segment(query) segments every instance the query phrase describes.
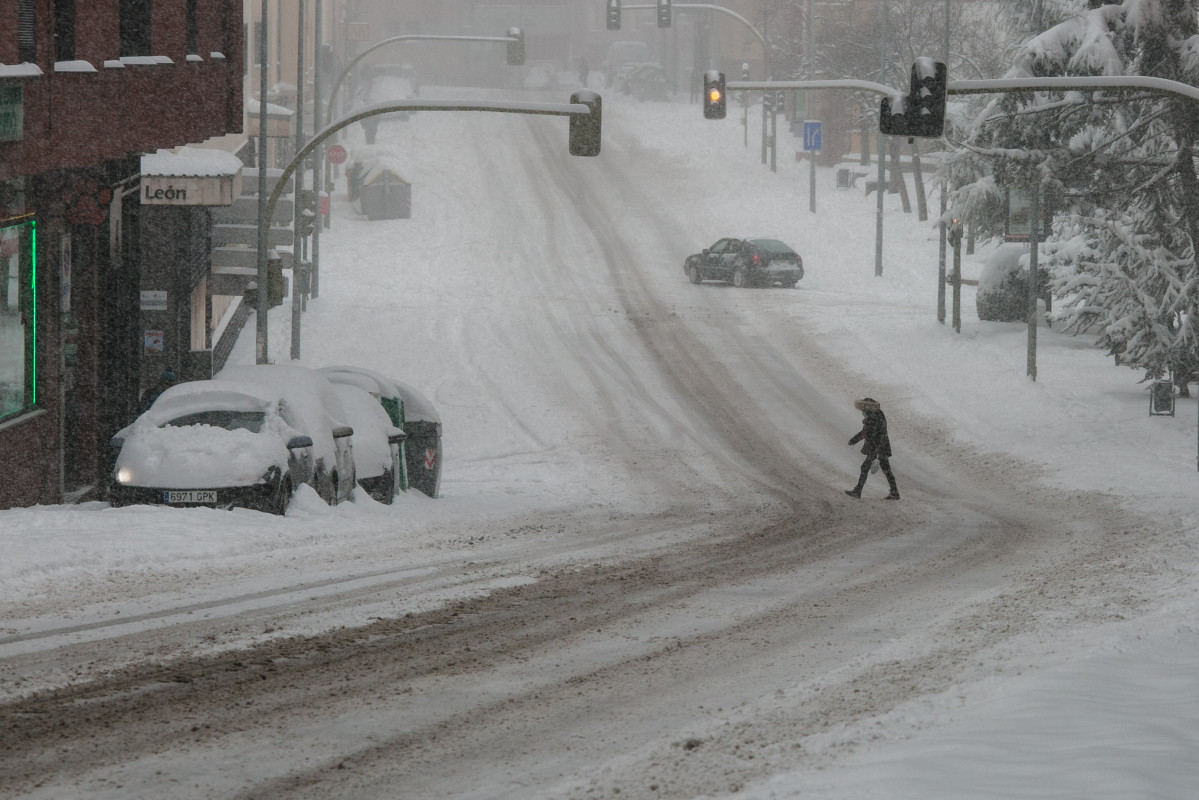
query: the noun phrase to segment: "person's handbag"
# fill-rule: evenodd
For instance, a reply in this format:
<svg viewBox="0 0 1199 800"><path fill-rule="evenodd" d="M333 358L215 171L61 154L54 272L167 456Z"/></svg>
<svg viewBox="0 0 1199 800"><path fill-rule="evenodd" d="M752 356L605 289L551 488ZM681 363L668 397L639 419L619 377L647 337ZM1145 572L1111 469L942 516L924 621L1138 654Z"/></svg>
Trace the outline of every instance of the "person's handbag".
<svg viewBox="0 0 1199 800"><path fill-rule="evenodd" d="M880 467L879 459L875 458L870 468L870 473L872 474L877 473Z"/></svg>

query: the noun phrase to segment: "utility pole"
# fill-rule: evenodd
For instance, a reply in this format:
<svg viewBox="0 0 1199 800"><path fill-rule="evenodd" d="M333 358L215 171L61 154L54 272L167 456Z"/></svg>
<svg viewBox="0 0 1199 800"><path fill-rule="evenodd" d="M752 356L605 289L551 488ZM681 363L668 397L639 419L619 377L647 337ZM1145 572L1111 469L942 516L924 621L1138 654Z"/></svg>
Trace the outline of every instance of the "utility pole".
<svg viewBox="0 0 1199 800"><path fill-rule="evenodd" d="M885 165L887 142L880 130L878 137L878 165L876 191L877 195L876 226L876 247L875 270L876 276L881 276L883 271L882 259L883 245L883 226L885 183ZM887 2L883 0L879 7L881 16L880 25L880 82L885 82L887 61L886 52L887 28Z"/></svg>
<svg viewBox="0 0 1199 800"><path fill-rule="evenodd" d="M313 298L317 298L320 248L320 233L324 223L324 217L321 213L322 196L324 189L322 177L324 169L325 155L325 148L323 144L314 151L313 158L312 184L316 195L317 211L312 237L312 250L311 269L308 278L308 295ZM323 0L315 0L314 47L314 102L313 106L314 128L322 117L322 85L321 78L323 66L322 54L323 32Z"/></svg>
<svg viewBox="0 0 1199 800"><path fill-rule="evenodd" d="M259 129L257 161L258 173L258 232L256 308L256 364L268 364L268 338L267 315L268 308L267 231L270 221L266 219L267 201L266 148L267 104L268 79L267 74L267 26L268 0L262 0L260 28L258 41L260 78Z"/></svg>
<svg viewBox="0 0 1199 800"><path fill-rule="evenodd" d="M1038 255L1039 247L1038 236L1040 221L1040 184L1038 180L1032 190L1029 264L1029 274L1027 287L1028 305L1028 339L1027 374L1035 383L1037 375L1036 353L1037 343Z"/></svg>
<svg viewBox="0 0 1199 800"><path fill-rule="evenodd" d="M939 244L937 318L940 323L944 324L946 312L945 308L946 252L947 226L945 219L947 208L947 198L948 184L945 172L945 165L942 160L939 170L941 174L940 189L941 198L940 203ZM950 0L945 0L945 11L942 62L948 66L950 44L949 33L951 13L950 6Z"/></svg>
<svg viewBox="0 0 1199 800"><path fill-rule="evenodd" d="M291 296L291 359L299 360L301 352L300 320L303 300L301 288L304 265L302 255L302 239L301 228L303 205L302 201L304 177L301 170L296 171L293 187L293 256ZM297 38L297 76L295 148L296 152L300 152L304 145L303 130L303 118L305 71L304 67L305 23L306 5L305 0L299 0L298 5Z"/></svg>
<svg viewBox="0 0 1199 800"><path fill-rule="evenodd" d="M812 0L807 0L807 21L808 79L813 80L815 71L814 64L815 55L813 7ZM817 151L812 151L810 155L809 188L810 213L816 213L816 161ZM805 91L805 111L809 108L807 93Z"/></svg>

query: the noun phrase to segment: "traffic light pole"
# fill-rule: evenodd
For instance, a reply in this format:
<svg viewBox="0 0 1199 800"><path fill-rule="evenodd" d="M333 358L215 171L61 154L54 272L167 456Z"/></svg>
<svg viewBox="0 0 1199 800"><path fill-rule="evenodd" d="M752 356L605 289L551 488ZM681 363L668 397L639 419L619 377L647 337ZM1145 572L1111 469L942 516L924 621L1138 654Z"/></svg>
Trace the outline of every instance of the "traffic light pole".
<svg viewBox="0 0 1199 800"><path fill-rule="evenodd" d="M267 313L268 309L267 288L268 277L267 250L269 219L266 215L267 205L267 162L266 149L267 145L266 128L268 107L267 92L268 83L267 68L267 28L268 0L262 0L260 27L258 43L258 65L260 74L259 127L256 161L258 172L257 191L258 214L256 284L256 335L255 352L256 364L267 364L268 340Z"/></svg>
<svg viewBox="0 0 1199 800"><path fill-rule="evenodd" d="M303 238L301 228L303 208L302 197L303 172L299 171L295 177L293 212L293 259L291 296L291 360L300 359L300 320L304 294L301 290L303 273L306 269L302 251ZM299 0L298 16L297 73L295 148L298 152L303 147L305 67L304 63L305 39L305 0Z"/></svg>
<svg viewBox="0 0 1199 800"><path fill-rule="evenodd" d="M332 86L329 96L325 121L326 126L330 124L337 95L344 81L356 66L367 56L384 47L395 43L419 40L489 42L501 43L508 45L520 40L515 37L491 37L447 35L429 35L413 34L393 37L381 41L369 47L353 59L344 69Z"/></svg>

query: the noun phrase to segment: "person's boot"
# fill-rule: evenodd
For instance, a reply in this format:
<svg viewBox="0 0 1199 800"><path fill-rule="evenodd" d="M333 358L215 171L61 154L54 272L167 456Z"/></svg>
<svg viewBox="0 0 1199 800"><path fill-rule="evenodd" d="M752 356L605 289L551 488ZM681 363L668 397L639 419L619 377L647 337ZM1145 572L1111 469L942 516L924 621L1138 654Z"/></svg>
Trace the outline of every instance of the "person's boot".
<svg viewBox="0 0 1199 800"><path fill-rule="evenodd" d="M863 471L857 485L851 490L846 490L845 493L849 496L860 499L862 490L864 486L867 475L867 472Z"/></svg>
<svg viewBox="0 0 1199 800"><path fill-rule="evenodd" d="M897 500L901 498L897 490L892 490L890 494L883 499L892 500Z"/></svg>

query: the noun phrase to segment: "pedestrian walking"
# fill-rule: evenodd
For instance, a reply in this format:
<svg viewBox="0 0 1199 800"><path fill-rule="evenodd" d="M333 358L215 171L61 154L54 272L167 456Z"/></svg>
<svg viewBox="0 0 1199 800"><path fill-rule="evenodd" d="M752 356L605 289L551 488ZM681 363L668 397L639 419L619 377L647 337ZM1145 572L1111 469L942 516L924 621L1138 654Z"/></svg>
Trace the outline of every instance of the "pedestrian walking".
<svg viewBox="0 0 1199 800"><path fill-rule="evenodd" d="M891 493L884 499L895 500L900 499L896 481L889 463L891 452L886 419L878 401L868 397L854 402L854 406L863 414L863 428L849 440L848 444L852 446L862 440L863 444L861 451L866 457L861 467L859 479L854 489L844 492L849 496L860 499L862 490L876 460L888 481Z"/></svg>

